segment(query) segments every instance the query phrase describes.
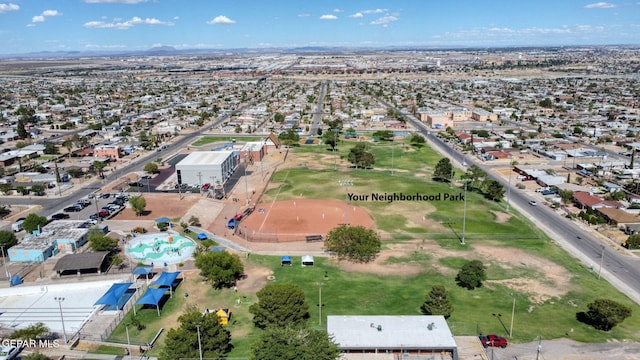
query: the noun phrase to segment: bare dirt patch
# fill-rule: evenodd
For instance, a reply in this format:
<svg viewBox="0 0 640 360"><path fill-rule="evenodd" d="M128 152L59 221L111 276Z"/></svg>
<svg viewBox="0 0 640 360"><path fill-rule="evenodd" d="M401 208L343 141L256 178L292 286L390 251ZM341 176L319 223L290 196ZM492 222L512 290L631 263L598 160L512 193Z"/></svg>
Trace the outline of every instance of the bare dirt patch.
<svg viewBox="0 0 640 360"><path fill-rule="evenodd" d="M344 202L332 200L297 199L271 202L260 204L256 210L242 222L242 231L247 231L250 240L255 241L280 242L285 241L297 241L304 240L306 235L325 235L332 229L348 221L349 225L371 228L375 225L365 208L350 205L347 209Z"/></svg>
<svg viewBox="0 0 640 360"><path fill-rule="evenodd" d="M496 223L507 223L512 216L513 215L505 213L496 211L491 211L492 214L494 214Z"/></svg>
<svg viewBox="0 0 640 360"><path fill-rule="evenodd" d="M198 202L203 198L200 195L192 194L155 193L144 193L143 196L147 202L146 211L138 217L131 208L127 207L119 214L114 217L113 220L146 220L155 219L161 217L167 217L171 219L177 218L181 218Z"/></svg>

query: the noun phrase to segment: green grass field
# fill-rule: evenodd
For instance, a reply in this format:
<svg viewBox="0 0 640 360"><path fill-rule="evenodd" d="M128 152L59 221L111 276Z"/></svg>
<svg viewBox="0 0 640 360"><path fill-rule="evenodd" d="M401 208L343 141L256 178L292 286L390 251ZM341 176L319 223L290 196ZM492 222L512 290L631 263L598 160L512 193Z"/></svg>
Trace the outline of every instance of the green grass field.
<svg viewBox="0 0 640 360"><path fill-rule="evenodd" d="M279 267L280 257L254 255L248 261L271 269L277 283L293 283L304 289L310 309L309 326L324 329L327 315L394 315L420 315L419 309L432 285L441 284L445 286L453 302L454 312L448 322L455 335L475 335L479 332L507 335L511 325L511 313L515 298L512 342L530 342L541 336L545 339L566 337L585 342L640 339L640 308L587 267L567 254L523 216L512 211L506 221L497 221L497 213L505 214L505 204L487 200L480 194L467 192L465 235L466 246L461 244L463 201L392 202L362 201L354 203L369 211L384 239L383 247L387 249L404 245L428 243L450 254L440 257L417 248L386 259L388 266L406 264L423 270L417 275L386 275L344 271L333 259L317 258L313 267ZM440 156L427 147L417 149L396 143L393 150L388 143L371 144L377 161L373 170L348 169L341 160L338 171L333 171L334 155L322 146L306 146L294 148L291 155L302 159L302 164L314 164L283 169L274 174L272 182L279 187L268 191L262 201L291 199L300 197L345 200L346 189L338 185L339 179L352 179L354 184L347 190L353 194L396 193L461 194L462 188L432 181L430 175ZM533 289L510 287L498 281L536 280L553 287L556 283L544 277L545 268L532 267L515 259L509 262L498 261L490 257L481 259L487 268L488 285L470 292L455 285L455 275L465 261L476 256L474 245L516 250L548 261L567 270L567 290L560 296L554 296L541 303L532 301ZM587 304L598 298L609 298L630 307L633 315L608 333L598 331L576 320L576 312L587 311ZM248 357L250 344L259 332L252 327L248 305L257 299L249 295L234 313L234 320L229 328L232 332L234 348L230 357ZM144 343L156 333L158 321L155 309L142 312L148 329L130 334ZM210 290L206 295L217 302L235 302L235 294L228 290ZM168 302L163 310L163 318L183 308L188 299L178 296ZM346 143L339 146L337 155L345 157L351 144ZM119 327L111 337L121 341L125 328ZM320 292L322 297L322 317L318 316ZM391 176L391 151L393 155L393 176ZM300 259L294 257L294 264L300 264Z"/></svg>

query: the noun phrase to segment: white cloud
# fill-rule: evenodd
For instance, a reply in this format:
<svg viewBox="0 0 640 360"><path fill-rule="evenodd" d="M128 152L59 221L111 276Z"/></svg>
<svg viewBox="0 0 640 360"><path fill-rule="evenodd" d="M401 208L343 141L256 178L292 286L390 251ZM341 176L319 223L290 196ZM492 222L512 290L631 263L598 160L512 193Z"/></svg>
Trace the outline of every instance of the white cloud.
<svg viewBox="0 0 640 360"><path fill-rule="evenodd" d="M122 4L135 4L147 2L149 0L84 0L85 3L96 4L102 3L111 4L117 3Z"/></svg>
<svg viewBox="0 0 640 360"><path fill-rule="evenodd" d="M360 11L364 14L377 14L384 13L388 11L388 9L374 9L370 10L366 10Z"/></svg>
<svg viewBox="0 0 640 360"><path fill-rule="evenodd" d="M351 15L349 15L349 17L354 18L362 18L364 17L363 13L359 12L356 13Z"/></svg>
<svg viewBox="0 0 640 360"><path fill-rule="evenodd" d="M609 8L615 8L616 6L617 5L605 2L596 2L598 3L593 3L586 5L585 4L585 8L590 9L596 8L600 9Z"/></svg>
<svg viewBox="0 0 640 360"><path fill-rule="evenodd" d="M123 30L128 29L136 25L150 25L173 26L174 23L166 21L162 21L158 19L154 18L147 18L143 19L139 17L134 17L129 20L125 21L115 20L111 22L97 21L92 21L86 22L83 26L87 28L110 28Z"/></svg>
<svg viewBox="0 0 640 360"><path fill-rule="evenodd" d="M336 8L332 11L335 13L339 13L343 12L343 10L338 8Z"/></svg>
<svg viewBox="0 0 640 360"><path fill-rule="evenodd" d="M304 18L305 17L309 17L312 15L308 13L303 13L299 14L296 16Z"/></svg>
<svg viewBox="0 0 640 360"><path fill-rule="evenodd" d="M39 15L33 16L32 19L32 24L45 22L47 16L48 17L59 16L63 15L62 13L56 10L45 10Z"/></svg>
<svg viewBox="0 0 640 360"><path fill-rule="evenodd" d="M237 22L223 15L220 15L207 22L207 24L214 25L223 25L234 24Z"/></svg>
<svg viewBox="0 0 640 360"><path fill-rule="evenodd" d="M11 11L16 11L20 9L21 8L17 5L12 3L7 4L5 3L0 3L0 13L3 13Z"/></svg>
<svg viewBox="0 0 640 360"><path fill-rule="evenodd" d="M372 25L380 25L387 26L389 23L400 20L395 16L391 15L390 15L389 16L385 16L371 22Z"/></svg>
<svg viewBox="0 0 640 360"><path fill-rule="evenodd" d="M337 20L338 18L337 16L330 14L326 14L328 15L324 15L320 16L320 19L323 20Z"/></svg>
<svg viewBox="0 0 640 360"><path fill-rule="evenodd" d="M57 16L61 16L62 14L62 13L56 10L44 10L41 15L46 17Z"/></svg>

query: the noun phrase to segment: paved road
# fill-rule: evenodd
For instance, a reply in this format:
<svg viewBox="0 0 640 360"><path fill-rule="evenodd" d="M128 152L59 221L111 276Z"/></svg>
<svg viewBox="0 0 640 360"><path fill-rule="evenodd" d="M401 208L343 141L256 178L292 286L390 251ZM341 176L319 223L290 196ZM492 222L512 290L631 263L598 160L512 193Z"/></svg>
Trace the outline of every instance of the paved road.
<svg viewBox="0 0 640 360"><path fill-rule="evenodd" d="M310 136L316 136L318 133L318 129L322 123L323 107L324 98L326 94L327 84L326 81L321 84L320 92L315 110L314 109L312 120L308 134Z"/></svg>

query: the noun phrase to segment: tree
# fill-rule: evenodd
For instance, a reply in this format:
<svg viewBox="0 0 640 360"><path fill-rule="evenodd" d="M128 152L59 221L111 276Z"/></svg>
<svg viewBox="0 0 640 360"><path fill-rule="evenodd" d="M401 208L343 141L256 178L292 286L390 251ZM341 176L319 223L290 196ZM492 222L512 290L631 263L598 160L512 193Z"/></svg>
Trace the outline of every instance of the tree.
<svg viewBox="0 0 640 360"><path fill-rule="evenodd" d="M325 242L325 249L337 255L339 259L347 259L352 261L366 263L372 261L377 256L381 249L381 241L379 235L374 231L361 226L352 226L342 225L331 230L327 235Z"/></svg>
<svg viewBox="0 0 640 360"><path fill-rule="evenodd" d="M299 135L294 129L290 129L286 131L279 134L278 137L280 141L289 146L293 145L298 143L300 139Z"/></svg>
<svg viewBox="0 0 640 360"><path fill-rule="evenodd" d="M41 353L37 352L34 352L21 357L24 360L49 360L51 359L47 356Z"/></svg>
<svg viewBox="0 0 640 360"><path fill-rule="evenodd" d="M572 190L564 189L562 191L561 189L559 194L561 198L564 203L569 203L573 197L574 192Z"/></svg>
<svg viewBox="0 0 640 360"><path fill-rule="evenodd" d="M375 131L372 135L372 137L377 138L378 138L382 141L390 141L393 137L393 132L389 130L377 130L379 131Z"/></svg>
<svg viewBox="0 0 640 360"><path fill-rule="evenodd" d="M309 317L309 307L305 300L304 293L301 288L296 285L290 284L268 284L257 292L258 302L256 302L249 307L249 311L253 316L253 322L256 327L263 329L270 327L300 327L306 325L306 322Z"/></svg>
<svg viewBox="0 0 640 360"><path fill-rule="evenodd" d="M628 249L639 249L640 247L640 234L632 234L634 235L630 235L627 239L622 245Z"/></svg>
<svg viewBox="0 0 640 360"><path fill-rule="evenodd" d="M453 306L444 286L440 285L434 285L431 290L426 296L426 299L424 303L420 308L423 314L428 315L443 315L446 319L450 317L453 311Z"/></svg>
<svg viewBox="0 0 640 360"><path fill-rule="evenodd" d="M614 327L619 324L632 314L632 312L630 308L624 305L609 299L598 299L587 305L589 310L584 314L586 317L585 321L598 330L609 331Z"/></svg>
<svg viewBox="0 0 640 360"><path fill-rule="evenodd" d="M196 267L200 268L200 275L204 277L207 281L211 283L214 288L219 289L225 287L232 287L242 275L244 271L244 266L238 255L223 251L221 252L207 252L197 255L195 262Z"/></svg>
<svg viewBox="0 0 640 360"><path fill-rule="evenodd" d="M414 146L419 147L423 146L426 142L425 138L421 135L417 133L413 133L409 138L409 142Z"/></svg>
<svg viewBox="0 0 640 360"><path fill-rule="evenodd" d="M200 222L199 218L193 215L189 218L188 222L190 225L195 226L200 226L201 222Z"/></svg>
<svg viewBox="0 0 640 360"><path fill-rule="evenodd" d="M327 131L322 135L322 139L323 143L329 146L330 146L332 151L336 149L337 144L337 140L338 134L333 132L334 131Z"/></svg>
<svg viewBox="0 0 640 360"><path fill-rule="evenodd" d="M505 190L502 184L495 180L487 179L483 187L485 188L485 193L488 198L495 201L500 201L504 195Z"/></svg>
<svg viewBox="0 0 640 360"><path fill-rule="evenodd" d="M100 161L94 161L92 164L93 168L101 178L104 178L104 169L106 166L106 164L104 162Z"/></svg>
<svg viewBox="0 0 640 360"><path fill-rule="evenodd" d="M451 181L453 174L453 168L451 162L449 158L441 158L436 165L433 176L433 179L437 181Z"/></svg>
<svg viewBox="0 0 640 360"><path fill-rule="evenodd" d="M252 355L251 359L258 360L297 360L302 359L325 360L334 360L340 357L341 351L338 345L334 343L326 331L320 330L313 330L304 328L278 327L272 327L261 333L259 337L251 346L252 351Z"/></svg>
<svg viewBox="0 0 640 360"><path fill-rule="evenodd" d="M136 214L138 216L139 216L145 211L146 205L146 200L141 194L140 196L136 196L129 199L129 203Z"/></svg>
<svg viewBox="0 0 640 360"><path fill-rule="evenodd" d="M11 339L20 339L25 340L34 339L38 339L42 338L50 332L50 330L45 324L41 322L36 323L31 325L23 329L19 329L12 333Z"/></svg>
<svg viewBox="0 0 640 360"><path fill-rule="evenodd" d="M481 287L483 282L481 281L486 280L486 274L484 266L481 261L477 260L471 260L466 263L461 269L458 273L456 277L456 281L458 285L467 289L470 290Z"/></svg>
<svg viewBox="0 0 640 360"><path fill-rule="evenodd" d="M158 170L158 164L153 162L148 162L150 163L146 163L143 169L145 172L152 173L156 173Z"/></svg>
<svg viewBox="0 0 640 360"><path fill-rule="evenodd" d="M34 195L38 196L42 196L45 195L45 188L43 184L33 184L31 187L31 191Z"/></svg>
<svg viewBox="0 0 640 360"><path fill-rule="evenodd" d="M45 145L44 154L52 155L59 154L59 150L58 146L53 143L47 142L43 145Z"/></svg>
<svg viewBox="0 0 640 360"><path fill-rule="evenodd" d="M40 228L40 229L45 226L48 222L47 218L43 216L40 216L34 213L28 215L25 219L23 223L23 227L26 232L30 233Z"/></svg>
<svg viewBox="0 0 640 360"><path fill-rule="evenodd" d="M200 341L203 358L212 359L224 358L224 355L232 349L231 338L231 333L220 324L219 317L214 313L203 313L197 309L191 307L177 319L181 327L170 329L167 333L164 345L158 357L159 360L190 359L195 359L199 358L199 353L198 330L200 333Z"/></svg>
<svg viewBox="0 0 640 360"><path fill-rule="evenodd" d="M366 143L360 142L350 149L348 156L348 161L352 163L357 167L367 168L371 166L375 163L375 159L372 153L368 151L368 147Z"/></svg>
<svg viewBox="0 0 640 360"><path fill-rule="evenodd" d="M115 249L118 245L118 240L105 235L102 231L98 230L90 230L88 238L91 250L96 251L110 251Z"/></svg>
<svg viewBox="0 0 640 360"><path fill-rule="evenodd" d="M7 230L0 230L0 246L4 247L4 249L5 253L1 255L5 256L9 248L17 244L18 240L14 232Z"/></svg>

